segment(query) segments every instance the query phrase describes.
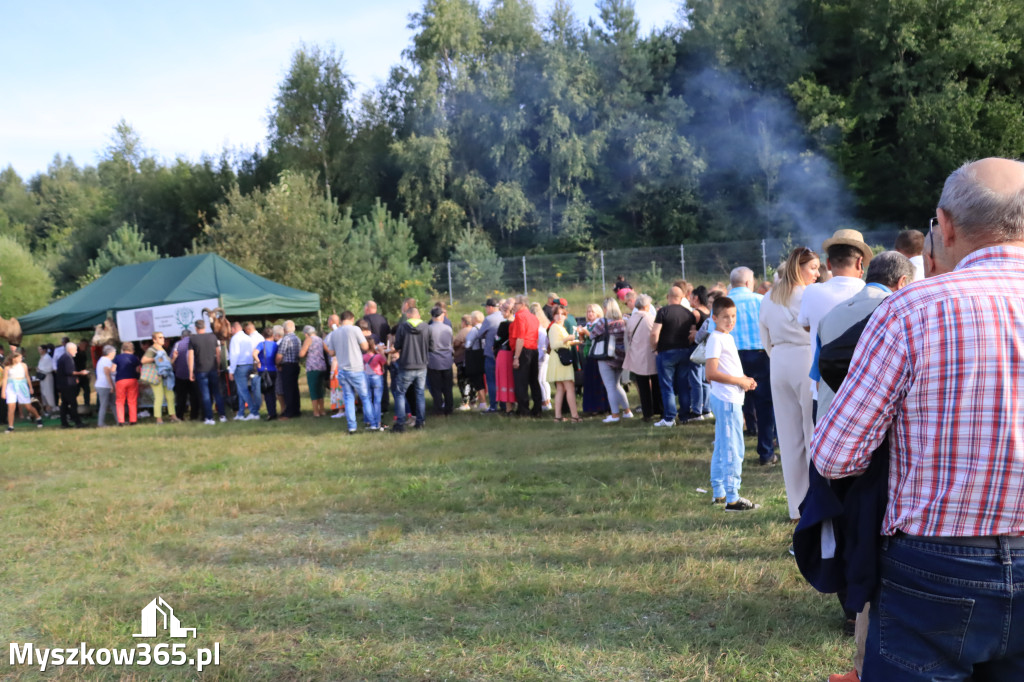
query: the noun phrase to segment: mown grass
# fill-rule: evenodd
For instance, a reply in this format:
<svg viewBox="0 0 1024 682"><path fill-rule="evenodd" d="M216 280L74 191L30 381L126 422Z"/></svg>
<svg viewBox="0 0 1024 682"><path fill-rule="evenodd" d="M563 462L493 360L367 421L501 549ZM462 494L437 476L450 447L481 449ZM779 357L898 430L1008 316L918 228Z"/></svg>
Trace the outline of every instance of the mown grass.
<svg viewBox="0 0 1024 682"><path fill-rule="evenodd" d="M633 422L610 427L593 421L576 426L462 413L448 420L430 419L423 432L345 436L338 421L305 418L287 423L241 423L78 430L24 428L0 440L0 489L4 522L0 603L2 640L52 646L134 647L141 607L161 594L186 626L200 628L189 648L221 642L221 665L202 672L203 680L817 680L848 667L850 643L840 635L837 602L806 587L787 552L790 530L779 468L747 467L743 492L764 506L750 514L726 514L695 488L706 488L712 425L678 427L667 432ZM3 679L193 679L197 673L183 668L61 668L44 674L19 666L3 671Z"/></svg>

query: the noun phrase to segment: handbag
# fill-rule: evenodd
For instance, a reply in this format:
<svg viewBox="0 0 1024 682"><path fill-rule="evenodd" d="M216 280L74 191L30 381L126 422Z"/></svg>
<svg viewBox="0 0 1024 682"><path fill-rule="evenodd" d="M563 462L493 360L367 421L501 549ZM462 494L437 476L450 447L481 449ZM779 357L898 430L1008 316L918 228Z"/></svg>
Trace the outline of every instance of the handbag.
<svg viewBox="0 0 1024 682"><path fill-rule="evenodd" d="M604 320L604 334L594 341L590 351L589 357L595 360L611 360L615 358L615 341L614 337L609 331L606 317Z"/></svg>
<svg viewBox="0 0 1024 682"><path fill-rule="evenodd" d="M706 355L706 345L707 339L704 340L695 347L690 356L690 362L697 365L705 365L707 360Z"/></svg>
<svg viewBox="0 0 1024 682"><path fill-rule="evenodd" d="M162 378L160 375L155 360L154 362L143 364L142 366L140 378L142 382L152 385L157 385L162 383Z"/></svg>
<svg viewBox="0 0 1024 682"><path fill-rule="evenodd" d="M559 361L563 366L571 366L573 363L573 355L571 349L567 348L560 348L556 350Z"/></svg>
<svg viewBox="0 0 1024 682"><path fill-rule="evenodd" d="M275 385L274 378L269 371L262 371L260 374L260 385L262 393L267 393L273 390Z"/></svg>

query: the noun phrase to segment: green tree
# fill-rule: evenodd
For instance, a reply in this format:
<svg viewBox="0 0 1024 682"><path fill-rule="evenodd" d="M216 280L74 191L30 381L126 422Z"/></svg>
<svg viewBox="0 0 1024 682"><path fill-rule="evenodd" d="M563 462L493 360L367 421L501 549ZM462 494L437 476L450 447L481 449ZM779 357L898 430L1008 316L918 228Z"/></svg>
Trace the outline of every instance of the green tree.
<svg viewBox="0 0 1024 682"><path fill-rule="evenodd" d="M302 47L293 55L289 72L279 87L270 116L270 145L285 168L318 175L326 196L332 196L332 187L341 172L351 135L351 122L347 108L353 89L351 78L344 70L342 54L331 48L324 49L315 45Z"/></svg>
<svg viewBox="0 0 1024 682"><path fill-rule="evenodd" d="M377 201L371 211L357 219L347 250L350 255L349 267L355 278L346 300L351 309L356 309L368 298L375 300L383 310L397 313L404 298L413 297L423 304L431 292L430 285L433 274L427 261L416 264L417 248L412 228L403 217L392 215L385 205Z"/></svg>
<svg viewBox="0 0 1024 682"><path fill-rule="evenodd" d="M504 273L504 262L499 258L486 234L479 230L465 228L460 235L451 257L452 277L461 289L469 291L481 291L498 286L502 281Z"/></svg>
<svg viewBox="0 0 1024 682"><path fill-rule="evenodd" d="M27 248L9 236L0 235L0 308L0 317L9 318L19 316L46 306L50 302L54 287L54 281L45 268L36 262Z"/></svg>
<svg viewBox="0 0 1024 682"><path fill-rule="evenodd" d="M85 275L79 282L80 287L97 279L115 267L156 260L160 258L160 254L157 249L145 241L138 227L133 224L123 223L120 227L112 234L108 238L105 244L99 251L96 257L90 261Z"/></svg>
<svg viewBox="0 0 1024 682"><path fill-rule="evenodd" d="M322 309L332 311L346 301L355 283L354 271L359 267L360 255L347 248L352 226L350 214L322 195L314 178L308 174L284 171L278 182L265 191L257 189L248 195L242 195L237 185L229 190L225 203L216 218L204 226L204 238L196 244L195 250L213 252L257 274L290 286L320 293Z"/></svg>

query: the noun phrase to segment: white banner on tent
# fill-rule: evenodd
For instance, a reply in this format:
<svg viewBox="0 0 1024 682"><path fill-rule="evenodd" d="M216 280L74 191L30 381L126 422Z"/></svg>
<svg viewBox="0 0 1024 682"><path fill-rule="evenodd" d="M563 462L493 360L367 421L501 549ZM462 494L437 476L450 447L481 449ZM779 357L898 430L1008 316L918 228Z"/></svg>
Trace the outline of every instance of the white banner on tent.
<svg viewBox="0 0 1024 682"><path fill-rule="evenodd" d="M203 308L213 309L219 305L217 298L121 311L116 312L116 319L119 338L123 341L133 341L150 338L154 332L161 332L168 338L180 336L185 328L195 333L194 321L201 318L205 320L209 330L210 319L201 312Z"/></svg>

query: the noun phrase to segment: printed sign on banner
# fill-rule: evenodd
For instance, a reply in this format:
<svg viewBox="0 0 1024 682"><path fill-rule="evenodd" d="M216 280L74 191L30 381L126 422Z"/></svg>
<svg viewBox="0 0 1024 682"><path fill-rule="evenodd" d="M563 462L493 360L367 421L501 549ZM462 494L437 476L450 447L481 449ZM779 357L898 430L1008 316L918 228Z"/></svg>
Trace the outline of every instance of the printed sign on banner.
<svg viewBox="0 0 1024 682"><path fill-rule="evenodd" d="M195 332L194 321L201 318L209 325L209 318L202 313L203 308L213 309L219 305L217 298L188 302L137 309L118 311L116 315L119 336L122 341L133 341L151 338L153 332L162 332L167 338L178 337L186 329Z"/></svg>

